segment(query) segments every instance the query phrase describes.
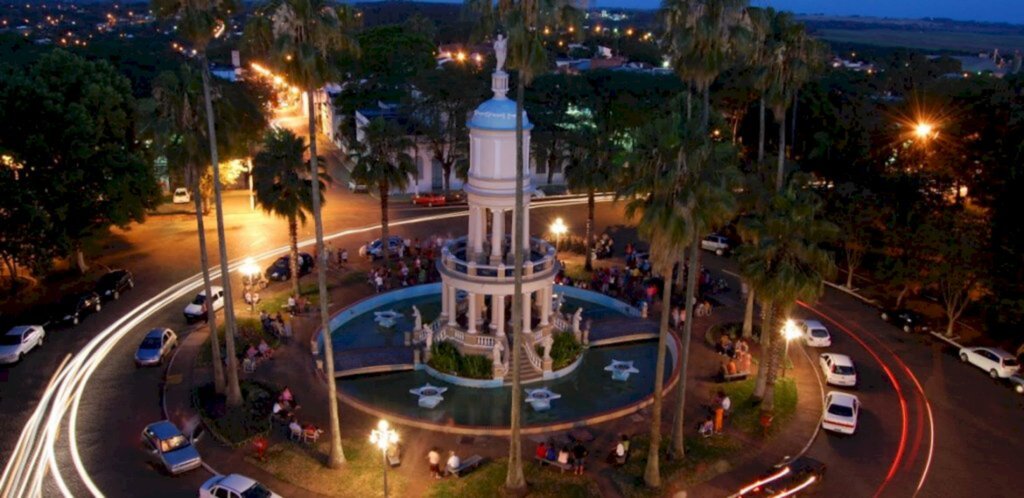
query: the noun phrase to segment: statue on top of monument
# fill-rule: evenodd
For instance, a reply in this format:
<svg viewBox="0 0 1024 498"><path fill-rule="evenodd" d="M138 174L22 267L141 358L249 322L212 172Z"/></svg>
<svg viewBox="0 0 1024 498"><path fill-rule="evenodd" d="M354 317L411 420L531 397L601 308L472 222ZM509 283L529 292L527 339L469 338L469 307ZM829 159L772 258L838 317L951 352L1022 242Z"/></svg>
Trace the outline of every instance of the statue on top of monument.
<svg viewBox="0 0 1024 498"><path fill-rule="evenodd" d="M503 34L498 34L493 46L495 53L497 63L496 68L496 72L503 72L503 70L507 55L507 39Z"/></svg>

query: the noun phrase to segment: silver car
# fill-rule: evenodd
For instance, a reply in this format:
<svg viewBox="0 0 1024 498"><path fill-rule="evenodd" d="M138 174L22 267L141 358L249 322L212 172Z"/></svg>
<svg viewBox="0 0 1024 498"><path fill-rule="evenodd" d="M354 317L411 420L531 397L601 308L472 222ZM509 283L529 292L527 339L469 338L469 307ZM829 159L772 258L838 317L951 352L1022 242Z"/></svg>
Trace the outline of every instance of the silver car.
<svg viewBox="0 0 1024 498"><path fill-rule="evenodd" d="M169 474L176 475L200 467L202 463L201 457L189 439L170 421L164 420L147 425L142 434L143 445L156 461L158 465L162 466Z"/></svg>
<svg viewBox="0 0 1024 498"><path fill-rule="evenodd" d="M158 365L162 364L165 357L176 347L178 342L176 334L170 329L164 328L158 328L148 332L136 351L134 360L137 367Z"/></svg>

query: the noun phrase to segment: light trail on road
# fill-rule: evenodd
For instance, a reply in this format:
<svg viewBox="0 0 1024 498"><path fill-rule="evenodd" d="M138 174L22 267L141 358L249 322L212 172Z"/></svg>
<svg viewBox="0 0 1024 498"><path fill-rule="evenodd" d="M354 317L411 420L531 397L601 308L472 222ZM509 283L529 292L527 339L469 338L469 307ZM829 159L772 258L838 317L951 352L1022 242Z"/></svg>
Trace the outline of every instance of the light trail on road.
<svg viewBox="0 0 1024 498"><path fill-rule="evenodd" d="M23 428L11 457L0 476L0 496L7 498L36 497L41 496L45 478L50 473L64 497L73 497L57 462L55 446L60 436L60 429L69 410L68 443L73 465L80 480L93 496L102 497L103 493L91 479L78 451L76 430L79 406L89 379L117 343L160 310L199 290L203 284L202 273L198 273L169 287L132 310L101 331L79 350L61 363L46 388L40 401ZM395 227L468 216L468 210L461 210L393 221L388 226ZM234 272L248 259L263 260L286 254L290 249L288 245L252 255L236 258L229 263L229 271ZM588 200L584 197L553 200L532 204L530 210L584 204ZM380 223L336 232L324 237L325 241L381 229ZM219 264L209 270L211 281L221 276ZM608 202L614 199L610 194L596 197L597 202ZM311 238L299 242L300 247L312 245L316 240Z"/></svg>
<svg viewBox="0 0 1024 498"><path fill-rule="evenodd" d="M798 302L800 306L828 321L859 343L881 366L895 389L899 398L902 416L902 427L899 447L891 465L887 476L874 495L879 497L884 489L895 476L905 452L909 426L907 402L898 381L890 368L873 349L857 334L853 331L822 311L802 302ZM933 456L935 441L935 429L931 406L919 381L912 371L893 350L883 343L877 336L854 324L861 332L867 334L891 356L911 380L925 407L928 418L929 432L929 447L925 464L915 490L914 496L918 495L923 487L930 469Z"/></svg>

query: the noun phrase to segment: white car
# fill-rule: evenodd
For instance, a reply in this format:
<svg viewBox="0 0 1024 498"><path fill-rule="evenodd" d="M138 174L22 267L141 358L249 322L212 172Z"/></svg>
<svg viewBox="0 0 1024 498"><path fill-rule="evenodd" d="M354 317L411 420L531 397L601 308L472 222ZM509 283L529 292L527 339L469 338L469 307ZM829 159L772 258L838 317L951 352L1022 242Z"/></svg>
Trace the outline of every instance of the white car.
<svg viewBox="0 0 1024 498"><path fill-rule="evenodd" d="M28 352L37 347L42 345L44 341L45 332L42 326L34 325L27 325L25 326L16 326L10 329L7 333L0 337L0 364L9 364L19 362Z"/></svg>
<svg viewBox="0 0 1024 498"><path fill-rule="evenodd" d="M701 248L713 252L720 257L730 250L730 246L729 239L723 236L716 234L712 234L701 240Z"/></svg>
<svg viewBox="0 0 1024 498"><path fill-rule="evenodd" d="M189 192L185 187L179 187L174 190L172 197L172 204L182 204L191 202L191 196Z"/></svg>
<svg viewBox="0 0 1024 498"><path fill-rule="evenodd" d="M199 498L281 498L280 496L253 479L239 474L228 474L230 475L215 476L209 479L200 487Z"/></svg>
<svg viewBox="0 0 1024 498"><path fill-rule="evenodd" d="M821 423L822 429L844 434L853 434L856 430L860 405L857 397L853 395L836 391L832 391L827 394L825 401L825 405L824 416Z"/></svg>
<svg viewBox="0 0 1024 498"><path fill-rule="evenodd" d="M846 355L830 353L824 353L819 356L819 362L826 379L826 383L831 385L847 387L854 387L857 383L857 376L855 367L850 357Z"/></svg>
<svg viewBox="0 0 1024 498"><path fill-rule="evenodd" d="M993 378L1007 378L1017 373L1020 369L1020 365L1014 356L1007 352L997 348L975 347L973 348L962 348L959 354L960 358L963 362L972 364L985 371Z"/></svg>
<svg viewBox="0 0 1024 498"><path fill-rule="evenodd" d="M207 298L205 290L199 292L192 302L185 307L184 311L184 315L188 323L192 323L196 321L207 319ZM222 287L216 286L211 286L212 295L212 305L215 312L221 309L224 304L224 292Z"/></svg>
<svg viewBox="0 0 1024 498"><path fill-rule="evenodd" d="M810 347L831 347L831 337L829 331L821 322L814 320L802 320L799 323L803 333L803 339L806 345Z"/></svg>

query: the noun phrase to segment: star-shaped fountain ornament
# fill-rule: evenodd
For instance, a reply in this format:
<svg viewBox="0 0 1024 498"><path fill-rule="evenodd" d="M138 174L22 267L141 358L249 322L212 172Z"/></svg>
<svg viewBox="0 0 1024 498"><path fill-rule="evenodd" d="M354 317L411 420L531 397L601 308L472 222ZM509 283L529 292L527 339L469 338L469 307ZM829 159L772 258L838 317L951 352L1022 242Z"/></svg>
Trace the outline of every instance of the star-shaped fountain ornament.
<svg viewBox="0 0 1024 498"><path fill-rule="evenodd" d="M541 388L539 389L526 389L526 396L525 401L531 405L535 411L544 411L550 409L551 405L551 401L562 397L561 395L553 392L546 388Z"/></svg>
<svg viewBox="0 0 1024 498"><path fill-rule="evenodd" d="M612 372L612 379L615 380L624 381L628 380L629 376L634 373L639 373L638 369L634 367L634 361L622 361L613 359L610 365L606 366L604 370Z"/></svg>
<svg viewBox="0 0 1024 498"><path fill-rule="evenodd" d="M380 326L386 328L390 328L394 326L400 315L399 313L393 310L386 310L388 311L374 312L374 321Z"/></svg>
<svg viewBox="0 0 1024 498"><path fill-rule="evenodd" d="M436 407L444 399L441 394L448 390L446 387L433 386L428 383L423 386L418 388L412 389L408 392L417 396L418 396L418 403L420 407L431 409Z"/></svg>

